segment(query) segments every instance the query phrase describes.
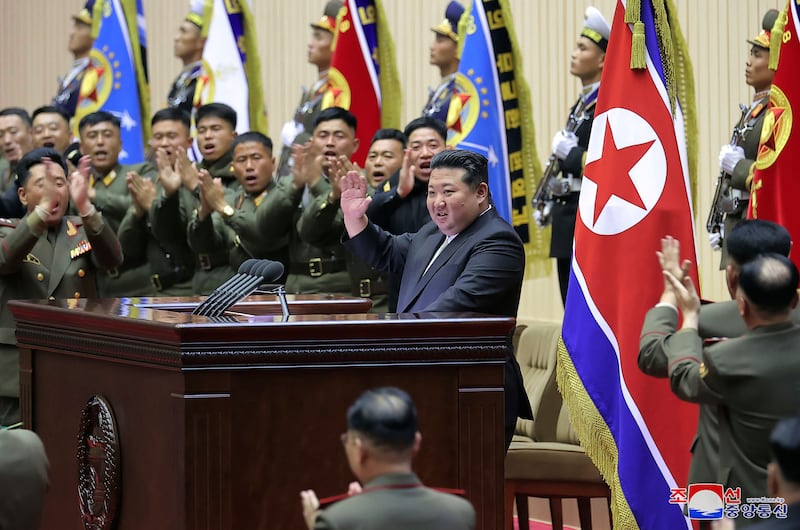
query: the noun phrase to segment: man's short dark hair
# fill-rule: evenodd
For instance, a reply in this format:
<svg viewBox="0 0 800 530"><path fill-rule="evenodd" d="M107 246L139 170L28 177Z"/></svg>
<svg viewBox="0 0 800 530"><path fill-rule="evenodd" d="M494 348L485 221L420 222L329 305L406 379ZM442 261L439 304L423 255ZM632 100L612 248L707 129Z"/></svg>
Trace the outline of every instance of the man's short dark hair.
<svg viewBox="0 0 800 530"><path fill-rule="evenodd" d="M777 422L770 435L770 444L775 461L780 469L782 477L788 482L800 485L800 416L794 416L789 418L785 418Z"/></svg>
<svg viewBox="0 0 800 530"><path fill-rule="evenodd" d="M273 150L273 142L268 136L256 131L248 131L236 137L232 143L231 150L235 149L240 144L253 142L261 144L267 149L270 154Z"/></svg>
<svg viewBox="0 0 800 530"><path fill-rule="evenodd" d="M151 126L163 121L177 121L182 123L186 128L188 132L191 127L191 118L189 113L179 107L167 107L156 112L151 119Z"/></svg>
<svg viewBox="0 0 800 530"><path fill-rule="evenodd" d="M322 110L315 118L313 122L313 128L316 129L319 124L325 122L335 120L343 120L351 130L355 133L357 129L357 120L355 116L347 110L340 107L329 107L329 108Z"/></svg>
<svg viewBox="0 0 800 530"><path fill-rule="evenodd" d="M199 124L203 119L211 117L217 117L229 123L232 129L236 130L237 120L237 114L235 110L227 104L216 102L200 106L197 110L194 123Z"/></svg>
<svg viewBox="0 0 800 530"><path fill-rule="evenodd" d="M798 279L798 270L788 257L776 253L761 254L749 262L742 265L739 274L739 285L747 299L759 309L770 314L779 314L790 309L793 301L797 295Z"/></svg>
<svg viewBox="0 0 800 530"><path fill-rule="evenodd" d="M378 130L371 139L370 146L374 144L376 141L383 140L394 140L400 142L402 145L403 149L405 149L407 145L407 138L405 134L401 131L397 129L391 128L384 128Z"/></svg>
<svg viewBox="0 0 800 530"><path fill-rule="evenodd" d="M392 387L383 387L366 391L362 393L349 409L347 415L348 430L356 431L367 439L376 447L402 451L412 448L418 428L417 411L411 398L405 391Z"/></svg>
<svg viewBox="0 0 800 530"><path fill-rule="evenodd" d="M108 122L112 124L118 131L121 127L121 123L120 118L109 112L105 111L96 111L85 116L80 120L78 130L81 134L85 127L89 127Z"/></svg>
<svg viewBox="0 0 800 530"><path fill-rule="evenodd" d="M737 265L741 266L755 258L760 254L767 253L776 253L788 257L791 246L791 237L784 227L775 223L758 219L744 219L734 226L727 238L727 247L728 255Z"/></svg>
<svg viewBox="0 0 800 530"><path fill-rule="evenodd" d="M414 131L418 129L427 128L434 130L441 139L444 144L447 138L447 128L445 123L440 120L428 116L424 116L415 119L408 123L403 132L408 139Z"/></svg>
<svg viewBox="0 0 800 530"><path fill-rule="evenodd" d="M24 187L30 174L30 169L35 166L43 163L41 158L49 158L55 164L60 165L64 170L66 176L67 168L61 153L54 149L49 147L41 147L28 152L21 158L16 167L16 176L17 182L20 187Z"/></svg>
<svg viewBox="0 0 800 530"><path fill-rule="evenodd" d="M0 117L7 116L18 116L29 128L32 124L32 120L29 114L25 109L18 107L8 107L0 110Z"/></svg>
<svg viewBox="0 0 800 530"><path fill-rule="evenodd" d="M57 114L63 118L65 122L69 125L70 120L70 116L61 108L55 106L48 105L42 106L34 110L31 116L31 122L36 119L37 116L41 114Z"/></svg>
<svg viewBox="0 0 800 530"><path fill-rule="evenodd" d="M468 184L471 190L475 190L483 182L488 184L488 163L487 158L482 155L472 151L456 149L457 150L445 150L435 155L431 161L430 166L431 171L437 168L464 169L466 174L462 177L462 181Z"/></svg>

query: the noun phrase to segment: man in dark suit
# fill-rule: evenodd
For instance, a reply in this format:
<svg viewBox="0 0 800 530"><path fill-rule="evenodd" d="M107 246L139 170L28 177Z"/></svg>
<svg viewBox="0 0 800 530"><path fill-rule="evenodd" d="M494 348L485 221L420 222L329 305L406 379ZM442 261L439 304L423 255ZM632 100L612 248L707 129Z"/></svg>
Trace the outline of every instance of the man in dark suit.
<svg viewBox="0 0 800 530"><path fill-rule="evenodd" d="M16 430L0 429L0 527L4 530L33 530L39 528L43 500L48 484L48 462L42 442L34 432L22 429Z"/></svg>
<svg viewBox="0 0 800 530"><path fill-rule="evenodd" d="M431 171L428 183L427 208L432 221L413 234L392 235L371 223L365 214L370 202L365 178L356 172L349 172L342 180L341 206L348 239L344 243L346 248L375 268L402 277L397 312L455 312L466 311L516 317L524 271L524 251L521 241L512 227L498 215L492 204L488 188L487 158L466 150L448 150L436 155L431 162ZM518 415L530 419L532 414L523 385L520 368L510 351L506 361L505 386L505 414L506 448L510 442Z"/></svg>
<svg viewBox="0 0 800 530"><path fill-rule="evenodd" d="M671 385L674 393L683 400L714 405L718 408L719 432L719 461L716 479L727 487L741 487L742 499L766 496L767 465L770 459L769 435L777 420L800 411L800 328L790 320L790 313L798 304L798 270L786 256L773 253L761 255L741 267L736 298L737 308L748 329L741 337L720 342L704 349L702 340L697 331L700 303L691 278L687 275L680 279L666 271L665 276L674 290L683 318L682 329L674 335L666 348ZM739 525L744 526L748 520L742 519Z"/></svg>
<svg viewBox="0 0 800 530"><path fill-rule="evenodd" d="M770 436L770 445L772 450L773 458L767 468L767 484L769 496L775 498L781 498L787 506L786 518L778 518L775 514L767 521L752 527L752 530L787 530L796 529L800 524L800 417L795 416L781 420L777 423Z"/></svg>
<svg viewBox="0 0 800 530"><path fill-rule="evenodd" d="M360 482L351 484L349 497L321 511L319 502L313 490L301 491L301 498L304 517L309 530L337 529L342 530L372 529L393 530L431 529L444 530L472 530L475 526L475 512L469 501L425 487L411 469L412 459L419 449L421 442L416 409L409 395L400 389L387 387L365 391L348 410L348 431L341 436L350 469Z"/></svg>

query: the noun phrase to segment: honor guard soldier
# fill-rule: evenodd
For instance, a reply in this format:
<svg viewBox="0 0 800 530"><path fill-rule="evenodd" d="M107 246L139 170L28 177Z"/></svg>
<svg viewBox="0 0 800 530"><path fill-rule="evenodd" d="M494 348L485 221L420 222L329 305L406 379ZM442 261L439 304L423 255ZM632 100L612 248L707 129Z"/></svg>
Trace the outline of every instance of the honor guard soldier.
<svg viewBox="0 0 800 530"><path fill-rule="evenodd" d="M192 1L191 10L180 24L173 41L174 55L183 62L183 68L173 83L167 98L167 107L177 107L191 114L195 106L195 91L198 79L202 72L202 56L206 40L202 35L204 1Z"/></svg>
<svg viewBox="0 0 800 530"><path fill-rule="evenodd" d="M459 51L458 22L464 12L464 8L458 1L451 1L446 8L445 17L440 23L431 28L435 36L430 48L430 64L435 66L439 69L442 80L437 88L429 90L429 99L422 111L421 115L425 117L431 117L446 123L451 99L456 87L456 75L460 62Z"/></svg>
<svg viewBox="0 0 800 530"><path fill-rule="evenodd" d="M128 175L137 175L142 178L154 180L156 176L155 168L149 163L124 165L119 162L122 145L120 130L120 119L105 111L99 111L83 116L79 123L80 149L83 154L89 156L91 161L91 172L88 192L90 200L103 214L107 224L117 234L122 221L132 204L128 188ZM149 266L127 260L118 267L108 269L105 273L98 276L98 290L101 297L142 296L152 294ZM128 253L123 245L123 253Z"/></svg>
<svg viewBox="0 0 800 530"><path fill-rule="evenodd" d="M710 233L709 240L713 250L722 250L720 269L726 268L728 259L725 237L746 214L749 202L749 192L755 166L762 127L769 102L771 84L775 73L769 66L771 30L779 14L777 10L771 8L764 16L762 22L762 30L756 37L747 41L751 46L745 72L746 83L754 89L753 100L749 107L741 106L743 110L741 118L735 127L733 144L722 145L719 156L721 172L731 178L723 178L720 183L723 187L720 194L724 205L720 207L725 216L723 230Z"/></svg>
<svg viewBox="0 0 800 530"><path fill-rule="evenodd" d="M95 271L116 267L122 263L122 251L113 231L88 198L89 162L88 156L82 159L79 170L67 181L64 162L60 153L50 148L38 148L26 154L16 166L20 200L28 212L22 219L0 219L0 302L0 420L0 425L8 425L18 421L19 371L19 360L15 336L15 323L6 303L10 300L97 297ZM80 216L65 216L70 201Z"/></svg>
<svg viewBox="0 0 800 530"><path fill-rule="evenodd" d="M68 47L74 58L73 65L67 74L60 80L58 92L53 99L51 104L63 110L70 118L74 117L84 73L89 65L90 55L94 41L92 34L92 17L95 0L88 0L83 8L76 14L72 16L73 22L73 28L70 33Z"/></svg>
<svg viewBox="0 0 800 530"><path fill-rule="evenodd" d="M281 138L283 145L277 170L277 177L291 176L293 159L291 145L296 144L303 144L311 137L316 117L322 109L323 97L330 87L328 76L333 53L331 47L336 25L336 19L343 2L336 0L332 0L326 3L323 16L317 21L310 24L312 29L311 39L308 44L308 63L314 65L318 72L318 77L310 89L303 88L303 93L293 119L285 123L282 129Z"/></svg>
<svg viewBox="0 0 800 530"><path fill-rule="evenodd" d="M566 299L576 217L585 161L608 40L610 33L610 26L598 9L590 6L586 9L584 25L571 56L570 73L581 81L582 90L577 102L572 106L565 130L557 132L552 141L552 151L558 162L561 174L559 182L562 193L555 198L551 214L552 222L550 257L556 258L561 296L564 303Z"/></svg>

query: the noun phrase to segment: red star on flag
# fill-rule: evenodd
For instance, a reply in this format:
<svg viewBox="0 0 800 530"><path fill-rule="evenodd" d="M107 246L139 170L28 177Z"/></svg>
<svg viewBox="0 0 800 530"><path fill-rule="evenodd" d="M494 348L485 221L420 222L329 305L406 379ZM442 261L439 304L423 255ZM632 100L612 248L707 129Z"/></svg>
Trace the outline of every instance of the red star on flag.
<svg viewBox="0 0 800 530"><path fill-rule="evenodd" d="M780 120L785 110L783 107L770 107L767 112L768 114L765 120L765 126L772 125L769 136L766 141L763 142L762 147L766 147L771 151L775 151L777 147L776 134L781 130L782 124Z"/></svg>
<svg viewBox="0 0 800 530"><path fill-rule="evenodd" d="M80 96L84 99L90 99L96 103L98 98L97 89L100 80L104 74L105 68L97 66L93 64L88 67L84 75L84 79L81 86Z"/></svg>
<svg viewBox="0 0 800 530"><path fill-rule="evenodd" d="M462 132L462 122L461 117L464 107L471 96L466 93L457 93L452 97L448 113L448 122L452 121L453 122L448 124L448 128L455 130L458 134Z"/></svg>
<svg viewBox="0 0 800 530"><path fill-rule="evenodd" d="M655 141L651 140L645 143L628 146L618 149L614 140L612 128L608 119L605 125L605 133L601 157L586 165L584 174L597 184L597 190L594 208L594 223L596 223L600 214L610 199L614 195L645 210L647 209L639 193L630 176L630 171L650 148ZM617 178L613 176L622 170L628 178Z"/></svg>

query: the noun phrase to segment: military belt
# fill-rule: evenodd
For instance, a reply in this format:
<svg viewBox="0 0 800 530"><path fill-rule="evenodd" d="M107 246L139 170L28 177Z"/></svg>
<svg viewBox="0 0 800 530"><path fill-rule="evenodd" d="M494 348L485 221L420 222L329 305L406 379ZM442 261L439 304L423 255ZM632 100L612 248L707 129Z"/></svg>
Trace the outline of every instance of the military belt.
<svg viewBox="0 0 800 530"><path fill-rule="evenodd" d="M346 261L344 259L326 258L312 258L305 262L292 262L291 269L293 273L314 277L318 277L326 274L343 271L347 269Z"/></svg>
<svg viewBox="0 0 800 530"><path fill-rule="evenodd" d="M208 271L216 267L217 267L229 264L229 257L227 253L209 254L205 253L197 254L197 262L201 269Z"/></svg>

